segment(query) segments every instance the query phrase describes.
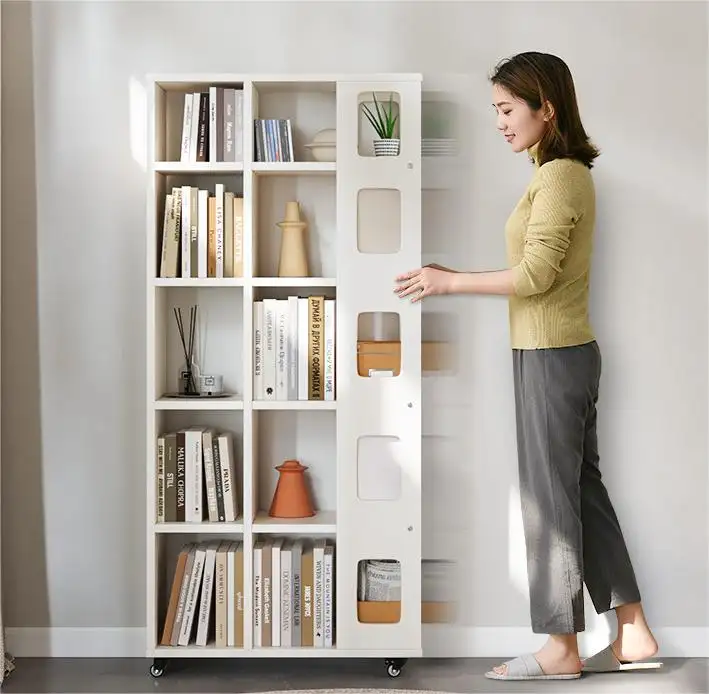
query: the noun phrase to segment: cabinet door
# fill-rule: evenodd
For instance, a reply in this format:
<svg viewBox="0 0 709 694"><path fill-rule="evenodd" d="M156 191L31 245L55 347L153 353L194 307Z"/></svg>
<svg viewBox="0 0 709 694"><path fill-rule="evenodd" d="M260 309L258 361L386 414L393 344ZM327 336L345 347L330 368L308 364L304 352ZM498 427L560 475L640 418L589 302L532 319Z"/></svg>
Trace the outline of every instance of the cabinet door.
<svg viewBox="0 0 709 694"><path fill-rule="evenodd" d="M393 293L397 274L421 265L421 78L410 78L339 82L337 89L337 447L338 482L337 639L339 648L420 654L421 640L421 306ZM390 560L400 563L401 597L392 605L358 604L360 562ZM380 108L389 108L391 94L400 144L398 155L375 156L373 141L377 136L362 108L363 101L375 112L374 93ZM358 344L371 354L358 358ZM384 369L369 376L369 368Z"/></svg>

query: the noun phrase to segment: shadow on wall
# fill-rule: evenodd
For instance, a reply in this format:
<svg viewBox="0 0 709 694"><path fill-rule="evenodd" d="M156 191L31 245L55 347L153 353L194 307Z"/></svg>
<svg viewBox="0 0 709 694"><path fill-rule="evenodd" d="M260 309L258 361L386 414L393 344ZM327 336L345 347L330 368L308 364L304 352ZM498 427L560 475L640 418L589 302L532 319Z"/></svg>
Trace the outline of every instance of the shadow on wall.
<svg viewBox="0 0 709 694"><path fill-rule="evenodd" d="M49 624L49 608L44 507L42 432L41 423L38 282L37 185L35 142L32 7L31 3L11 3L2 7L2 251L2 594L13 598L4 602L3 625L9 629L7 649L13 651L12 627L42 627ZM49 644L36 644L38 650L49 651ZM11 132L7 123L18 124Z"/></svg>

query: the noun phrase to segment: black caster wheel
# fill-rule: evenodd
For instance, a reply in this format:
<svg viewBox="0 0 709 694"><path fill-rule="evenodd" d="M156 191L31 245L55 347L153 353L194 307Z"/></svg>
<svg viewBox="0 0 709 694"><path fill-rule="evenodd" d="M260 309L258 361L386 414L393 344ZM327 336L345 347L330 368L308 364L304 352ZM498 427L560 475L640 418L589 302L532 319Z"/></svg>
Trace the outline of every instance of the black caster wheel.
<svg viewBox="0 0 709 694"><path fill-rule="evenodd" d="M162 677L164 673L166 664L166 659L154 659L152 664L150 668L150 672L151 676L155 678Z"/></svg>
<svg viewBox="0 0 709 694"><path fill-rule="evenodd" d="M387 668L387 673L390 678L396 678L400 676L404 665L406 663L406 659L390 659L385 661Z"/></svg>

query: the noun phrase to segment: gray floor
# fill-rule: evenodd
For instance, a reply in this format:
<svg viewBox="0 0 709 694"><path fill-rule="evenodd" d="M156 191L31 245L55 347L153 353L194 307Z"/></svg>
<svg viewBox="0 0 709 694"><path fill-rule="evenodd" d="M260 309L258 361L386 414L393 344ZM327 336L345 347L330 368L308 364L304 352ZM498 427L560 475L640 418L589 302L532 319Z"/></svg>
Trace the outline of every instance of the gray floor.
<svg viewBox="0 0 709 694"><path fill-rule="evenodd" d="M134 694L154 692L200 694L256 692L290 689L360 688L411 689L467 693L480 692L586 692L656 694L672 692L707 694L709 690L709 659L666 659L664 671L657 672L584 675L580 680L568 682L498 682L485 679L483 674L495 661L488 659L439 659L409 660L399 678L388 678L383 660L318 659L299 659L171 660L163 676L156 679L148 675L151 661L139 659L17 659L15 670L3 684L2 692L30 694L74 694L91 692L97 694Z"/></svg>

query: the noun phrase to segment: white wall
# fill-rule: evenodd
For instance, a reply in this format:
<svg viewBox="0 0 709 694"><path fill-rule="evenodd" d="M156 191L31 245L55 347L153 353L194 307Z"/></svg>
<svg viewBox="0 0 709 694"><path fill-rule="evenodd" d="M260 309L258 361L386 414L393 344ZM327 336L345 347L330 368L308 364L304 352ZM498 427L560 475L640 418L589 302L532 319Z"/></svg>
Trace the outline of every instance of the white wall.
<svg viewBox="0 0 709 694"><path fill-rule="evenodd" d="M2 461L2 528L4 617L16 653L142 654L141 631L144 619L144 407L143 403L145 175L141 165L141 91L130 86L149 72L256 72L421 71L429 88L452 74L464 77L461 101L470 166L442 220L425 225L427 257L476 270L504 266L503 223L531 175L525 156L513 157L496 132L486 76L498 58L526 49L548 50L565 57L575 76L584 123L603 152L595 171L599 206L592 311L604 359L600 419L602 466L636 566L650 622L659 629L663 654L707 655L707 481L707 85L706 6L698 3L191 3L10 3L2 6ZM460 623L426 652L459 655L506 655L539 642L529 632L523 545L518 509L511 367L504 299L437 299L426 310L448 313L463 357L458 379L426 394L426 426L445 434L446 459L424 473L429 482L426 513L430 523L446 521L444 510L454 507L446 546L453 545L464 573ZM590 606L585 648L607 639L607 621L594 619Z"/></svg>

